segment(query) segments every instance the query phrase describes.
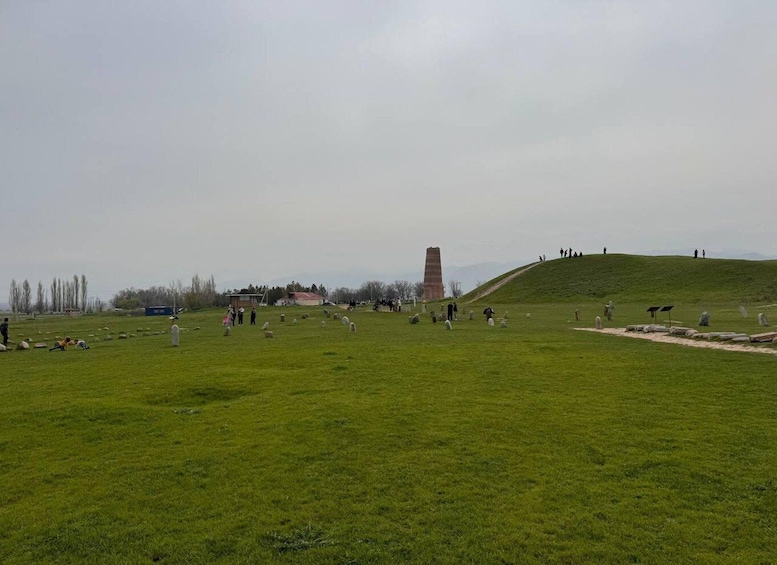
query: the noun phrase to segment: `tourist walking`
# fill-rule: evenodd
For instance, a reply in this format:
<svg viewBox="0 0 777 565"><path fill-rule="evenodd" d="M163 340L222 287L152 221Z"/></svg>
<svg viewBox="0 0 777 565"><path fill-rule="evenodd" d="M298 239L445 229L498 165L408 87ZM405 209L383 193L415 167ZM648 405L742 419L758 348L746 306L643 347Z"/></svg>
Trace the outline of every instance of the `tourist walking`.
<svg viewBox="0 0 777 565"><path fill-rule="evenodd" d="M250 325L256 325L256 309L257 308L253 307L250 316Z"/></svg>
<svg viewBox="0 0 777 565"><path fill-rule="evenodd" d="M0 326L0 335L2 335L3 341L3 345L7 347L9 336L8 338L9 322L9 318L6 317Z"/></svg>

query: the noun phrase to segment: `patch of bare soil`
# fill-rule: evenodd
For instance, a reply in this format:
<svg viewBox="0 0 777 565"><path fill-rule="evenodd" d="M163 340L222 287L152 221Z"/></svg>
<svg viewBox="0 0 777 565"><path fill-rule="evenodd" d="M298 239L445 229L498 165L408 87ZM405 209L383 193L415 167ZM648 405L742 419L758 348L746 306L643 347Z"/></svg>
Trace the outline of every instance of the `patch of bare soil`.
<svg viewBox="0 0 777 565"><path fill-rule="evenodd" d="M597 333L649 340L657 342L677 344L692 347L718 349L730 351L769 354L777 354L777 349L768 347L748 345L747 344L719 342L668 335L664 333L660 333L626 332L625 329L609 328L598 330L594 328L575 328L576 330L596 332Z"/></svg>

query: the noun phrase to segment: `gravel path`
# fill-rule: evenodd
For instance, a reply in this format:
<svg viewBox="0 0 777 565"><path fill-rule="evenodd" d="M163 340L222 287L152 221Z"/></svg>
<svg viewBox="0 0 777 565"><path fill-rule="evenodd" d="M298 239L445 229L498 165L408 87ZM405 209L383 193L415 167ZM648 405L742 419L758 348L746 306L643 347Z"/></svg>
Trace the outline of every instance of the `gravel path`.
<svg viewBox="0 0 777 565"><path fill-rule="evenodd" d="M742 344L736 344L673 336L662 333L627 332L623 329L609 328L598 330L594 328L575 328L576 330L585 331L589 331L599 333L654 341L664 343L669 343L682 345L690 347L718 349L730 351L767 354L777 355L777 349L767 347Z"/></svg>

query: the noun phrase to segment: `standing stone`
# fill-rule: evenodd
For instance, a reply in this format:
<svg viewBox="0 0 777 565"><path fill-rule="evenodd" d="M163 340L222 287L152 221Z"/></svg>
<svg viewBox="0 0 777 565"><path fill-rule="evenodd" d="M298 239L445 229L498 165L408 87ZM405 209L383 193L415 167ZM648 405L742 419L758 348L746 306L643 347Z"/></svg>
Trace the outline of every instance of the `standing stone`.
<svg viewBox="0 0 777 565"><path fill-rule="evenodd" d="M324 313L326 318L328 318L330 317L330 313L328 309L324 309Z"/></svg>
<svg viewBox="0 0 777 565"><path fill-rule="evenodd" d="M321 322L321 327L324 328L326 327L326 322L327 321L323 320Z"/></svg>
<svg viewBox="0 0 777 565"><path fill-rule="evenodd" d="M271 331L266 331L264 332L265 338L273 338L273 332Z"/></svg>
<svg viewBox="0 0 777 565"><path fill-rule="evenodd" d="M763 313L759 313L758 315L758 319L759 325L764 326L769 326L769 323L767 318L765 314Z"/></svg>
<svg viewBox="0 0 777 565"><path fill-rule="evenodd" d="M349 328L351 334L352 332L352 334L356 333L356 328L355 323L351 322L350 321Z"/></svg>
<svg viewBox="0 0 777 565"><path fill-rule="evenodd" d="M709 313L705 311L701 314L698 325L701 326L709 326L709 323L710 317Z"/></svg>
<svg viewBox="0 0 777 565"><path fill-rule="evenodd" d="M747 318L748 317L748 313L746 308L744 306L740 306L739 309L739 311L743 318Z"/></svg>
<svg viewBox="0 0 777 565"><path fill-rule="evenodd" d="M280 316L280 320L281 322L285 322L285 314L281 314Z"/></svg>
<svg viewBox="0 0 777 565"><path fill-rule="evenodd" d="M231 336L231 327L226 325L225 330L223 335L226 337Z"/></svg>
<svg viewBox="0 0 777 565"><path fill-rule="evenodd" d="M580 311L581 310L577 309L575 311L575 319L576 321L580 321Z"/></svg>
<svg viewBox="0 0 777 565"><path fill-rule="evenodd" d="M595 319L595 328L598 329L602 329L602 321L601 317L597 316Z"/></svg>
<svg viewBox="0 0 777 565"><path fill-rule="evenodd" d="M344 326L348 326L350 322L349 318L347 316L343 316L342 319L342 323Z"/></svg>
<svg viewBox="0 0 777 565"><path fill-rule="evenodd" d="M474 320L474 311L470 310L468 316L468 317L470 321Z"/></svg>
<svg viewBox="0 0 777 565"><path fill-rule="evenodd" d="M446 330L450 330L452 329L452 325L450 321L451 320L445 320L445 324Z"/></svg>
<svg viewBox="0 0 777 565"><path fill-rule="evenodd" d="M425 302L422 305L422 313L427 313L427 306Z"/></svg>
<svg viewBox="0 0 777 565"><path fill-rule="evenodd" d="M28 342L25 341L21 341L17 344L16 349L19 350L29 350L30 347Z"/></svg>
<svg viewBox="0 0 777 565"><path fill-rule="evenodd" d="M432 311L431 316L432 322L436 324L437 322L437 317L435 313L433 312Z"/></svg>
<svg viewBox="0 0 777 565"><path fill-rule="evenodd" d="M500 324L500 327L503 328L507 328L507 324L506 320L502 320Z"/></svg>
<svg viewBox="0 0 777 565"><path fill-rule="evenodd" d="M494 319L489 317L487 322L490 327L494 327Z"/></svg>
<svg viewBox="0 0 777 565"><path fill-rule="evenodd" d="M416 313L416 314L410 317L409 318L409 323L412 324L418 324L420 321L420 317L418 313Z"/></svg>
<svg viewBox="0 0 777 565"><path fill-rule="evenodd" d="M171 336L172 346L174 347L178 347L179 345L179 335L180 331L179 326L178 326L174 324L171 328L171 332L170 330Z"/></svg>
<svg viewBox="0 0 777 565"><path fill-rule="evenodd" d="M262 327L261 330L264 331L268 330L269 326L269 322L265 322Z"/></svg>

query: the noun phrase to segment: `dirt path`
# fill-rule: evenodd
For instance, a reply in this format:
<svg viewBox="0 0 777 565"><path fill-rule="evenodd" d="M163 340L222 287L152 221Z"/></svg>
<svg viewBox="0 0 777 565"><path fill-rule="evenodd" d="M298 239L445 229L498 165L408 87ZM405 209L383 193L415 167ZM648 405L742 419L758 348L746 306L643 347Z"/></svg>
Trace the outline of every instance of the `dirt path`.
<svg viewBox="0 0 777 565"><path fill-rule="evenodd" d="M474 302L494 292L511 281L518 276L524 273L530 269L542 263L538 261L504 278L485 290L476 295L473 299L467 302L469 304Z"/></svg>
<svg viewBox="0 0 777 565"><path fill-rule="evenodd" d="M684 337L671 336L664 333L655 333L627 332L623 329L609 328L598 330L594 328L574 328L577 330L584 331L588 331L610 335L614 335L639 339L651 340L656 342L677 344L692 347L717 349L742 352L768 354L777 354L777 349L755 346L744 344L736 344L695 339Z"/></svg>

